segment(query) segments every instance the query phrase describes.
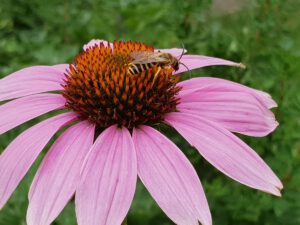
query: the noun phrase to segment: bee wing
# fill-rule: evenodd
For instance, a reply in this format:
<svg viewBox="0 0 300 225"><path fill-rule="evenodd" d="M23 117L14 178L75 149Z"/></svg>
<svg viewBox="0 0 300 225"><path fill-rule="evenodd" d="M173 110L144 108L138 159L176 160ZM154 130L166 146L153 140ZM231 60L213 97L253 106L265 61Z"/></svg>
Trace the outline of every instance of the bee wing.
<svg viewBox="0 0 300 225"><path fill-rule="evenodd" d="M165 60L165 59L161 57L161 53L158 53L137 51L135 52L131 52L130 55L134 60L132 63L137 64L143 64L157 62L164 62Z"/></svg>

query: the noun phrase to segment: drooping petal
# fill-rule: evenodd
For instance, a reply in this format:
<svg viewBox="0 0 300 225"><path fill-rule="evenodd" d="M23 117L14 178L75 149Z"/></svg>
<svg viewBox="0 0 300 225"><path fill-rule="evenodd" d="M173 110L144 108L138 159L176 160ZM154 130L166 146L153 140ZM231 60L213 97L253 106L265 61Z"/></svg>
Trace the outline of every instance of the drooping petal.
<svg viewBox="0 0 300 225"><path fill-rule="evenodd" d="M242 68L246 68L245 67L242 63L238 63L227 60L207 56L199 55L183 55L180 61L180 62L184 64L184 65L181 64L178 71L177 71L173 74L177 74L191 70L204 67L211 66L221 65L228 66L233 66Z"/></svg>
<svg viewBox="0 0 300 225"><path fill-rule="evenodd" d="M0 106L0 135L11 129L23 123L48 112L56 109L63 108L65 105L66 100L62 95L54 94L36 94L38 95L33 95L17 99Z"/></svg>
<svg viewBox="0 0 300 225"><path fill-rule="evenodd" d="M77 124L71 127L61 135L48 152L38 170L30 189L29 198L29 205L27 213L27 225L50 225L63 209L74 194L80 179L80 170L86 155L93 144L94 134L94 126L85 121Z"/></svg>
<svg viewBox="0 0 300 225"><path fill-rule="evenodd" d="M85 51L89 48L93 47L97 45L100 46L101 43L105 45L103 46L108 46L109 43L112 48L113 46L114 45L105 40L97 39L92 39L92 40L88 42L88 43L83 46L84 51Z"/></svg>
<svg viewBox="0 0 300 225"><path fill-rule="evenodd" d="M138 165L138 174L144 184L158 204L167 215L170 218L177 224L182 225L198 225L199 221L204 225L212 224L211 217L207 201L199 179L194 169L188 160L175 144L160 133L152 128L147 126L142 126L133 130L133 139L137 153Z"/></svg>
<svg viewBox="0 0 300 225"><path fill-rule="evenodd" d="M188 94L180 95L180 103L177 107L181 112L185 112L201 116L202 117L216 122L232 132L236 132L251 136L266 136L276 128L278 124L272 112L268 109L262 106L258 100L252 95L246 92L244 92L218 91L212 90L208 88L205 88Z"/></svg>
<svg viewBox="0 0 300 225"><path fill-rule="evenodd" d="M25 131L12 141L8 147L4 151L1 155L0 174L0 209L2 208L19 183L27 172L39 154L48 142L52 137L59 129L67 124L72 121L76 119L76 114L72 113L66 113L51 118L44 121L32 127Z"/></svg>
<svg viewBox="0 0 300 225"><path fill-rule="evenodd" d="M169 49L156 49L155 52L167 53L171 54L176 57L179 58L181 55L186 53L187 51L186 49L176 48L173 48Z"/></svg>
<svg viewBox="0 0 300 225"><path fill-rule="evenodd" d="M193 78L179 83L177 84L183 88L180 94L182 96L189 93L194 92L200 91L203 89L207 91L220 91L241 92L245 92L250 94L254 96L264 107L268 108L272 108L277 107L277 104L271 97L268 93L258 90L230 81L218 78L206 77L203 77L199 78Z"/></svg>
<svg viewBox="0 0 300 225"><path fill-rule="evenodd" d="M283 187L281 182L264 161L259 157L257 153L243 142L237 137L224 128L223 128L215 123L202 118L201 117L185 113L170 113L165 117L166 122L175 128L190 144L196 148L205 159L222 172L233 179L241 183L251 187L257 189L280 196L280 190Z"/></svg>
<svg viewBox="0 0 300 225"><path fill-rule="evenodd" d="M64 74L56 68L49 66L33 66L20 70L9 75L0 80L0 101L2 101L34 94L51 91L63 90L61 85L63 82Z"/></svg>
<svg viewBox="0 0 300 225"><path fill-rule="evenodd" d="M91 150L83 170L80 184L76 192L76 210L78 222L79 225L120 225L124 219L128 211L132 201L135 190L137 175L137 170L136 155L131 137L127 128L118 128L115 126L111 126L102 132L100 136L98 137Z"/></svg>

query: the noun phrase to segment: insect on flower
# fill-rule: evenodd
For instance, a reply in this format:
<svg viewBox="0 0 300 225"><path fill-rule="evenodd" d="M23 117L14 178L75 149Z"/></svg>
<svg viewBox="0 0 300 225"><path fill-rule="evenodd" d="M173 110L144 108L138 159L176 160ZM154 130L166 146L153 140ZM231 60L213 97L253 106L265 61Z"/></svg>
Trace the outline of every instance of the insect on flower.
<svg viewBox="0 0 300 225"><path fill-rule="evenodd" d="M182 53L179 58L178 58L173 55L169 53L165 53L158 51L158 52L136 51L130 53L129 55L133 58L132 62L128 64L128 70L127 72L132 75L136 75L139 74L144 71L154 67L156 64L158 67L158 69L154 76L152 84L156 81L157 77L160 73L162 69L166 67L170 67L174 69L174 71L178 71L179 69L179 65L181 64L185 66L186 67L180 60L185 52L183 47Z"/></svg>

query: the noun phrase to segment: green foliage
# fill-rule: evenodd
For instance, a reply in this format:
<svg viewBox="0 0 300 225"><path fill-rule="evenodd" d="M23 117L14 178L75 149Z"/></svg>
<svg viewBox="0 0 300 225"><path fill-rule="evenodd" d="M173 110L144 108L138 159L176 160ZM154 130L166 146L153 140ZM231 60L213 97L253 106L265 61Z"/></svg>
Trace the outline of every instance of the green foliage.
<svg viewBox="0 0 300 225"><path fill-rule="evenodd" d="M252 224L267 225L300 225L300 94L299 90L300 80L299 74L300 70L300 21L300 3L296 0L262 0L250 1L241 9L230 13L214 11L210 0L176 0L168 1L132 0L104 1L91 0L83 1L77 0L53 1L37 0L1 0L0 7L0 78L20 68L32 65L44 64L49 65L59 63L71 62L73 57L81 50L83 44L94 38L113 40L117 39L142 41L160 47L182 47L182 42L191 53L216 56L242 62L248 66L246 70L222 67L206 68L192 72L192 76L216 76L232 80L269 92L280 106L274 111L280 124L279 128L272 134L263 138L241 137L258 152L279 176L284 184L283 198L278 198L253 190L229 179L215 169L204 160L180 137L172 130L160 127L183 151L190 159L196 168L204 186L211 209L215 225L248 225ZM143 186L139 183L136 195L128 217L128 225L139 224L147 225L154 224L168 225L172 224L157 206ZM39 162L37 162L23 181L7 205L0 213L0 225L26 225L27 192ZM70 204L53 224L58 225L75 225L76 221L73 202ZM19 133L35 121L32 121L0 137L0 153L6 146ZM191 76L188 72L186 78Z"/></svg>

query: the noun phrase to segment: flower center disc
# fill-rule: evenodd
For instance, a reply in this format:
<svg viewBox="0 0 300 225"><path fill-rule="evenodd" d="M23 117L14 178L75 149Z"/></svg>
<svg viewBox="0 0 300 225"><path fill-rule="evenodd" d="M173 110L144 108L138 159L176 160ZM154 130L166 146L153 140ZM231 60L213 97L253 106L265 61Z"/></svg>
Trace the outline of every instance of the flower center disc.
<svg viewBox="0 0 300 225"><path fill-rule="evenodd" d="M88 120L100 128L104 128L114 124L127 127L132 128L141 124L152 124L162 121L165 114L176 110L176 106L180 100L176 96L181 88L175 85L179 81L179 77L172 75L174 69L170 66L161 67L157 64L134 75L128 73L129 64L134 60L130 55L131 52L139 51L154 52L154 48L144 44L135 42L119 42L115 41L112 46L109 44L106 46L102 43L89 48L76 57L74 63L70 65L66 75L63 94L67 100L66 107L78 113L80 119ZM159 74L155 77L155 75L160 68Z"/></svg>

